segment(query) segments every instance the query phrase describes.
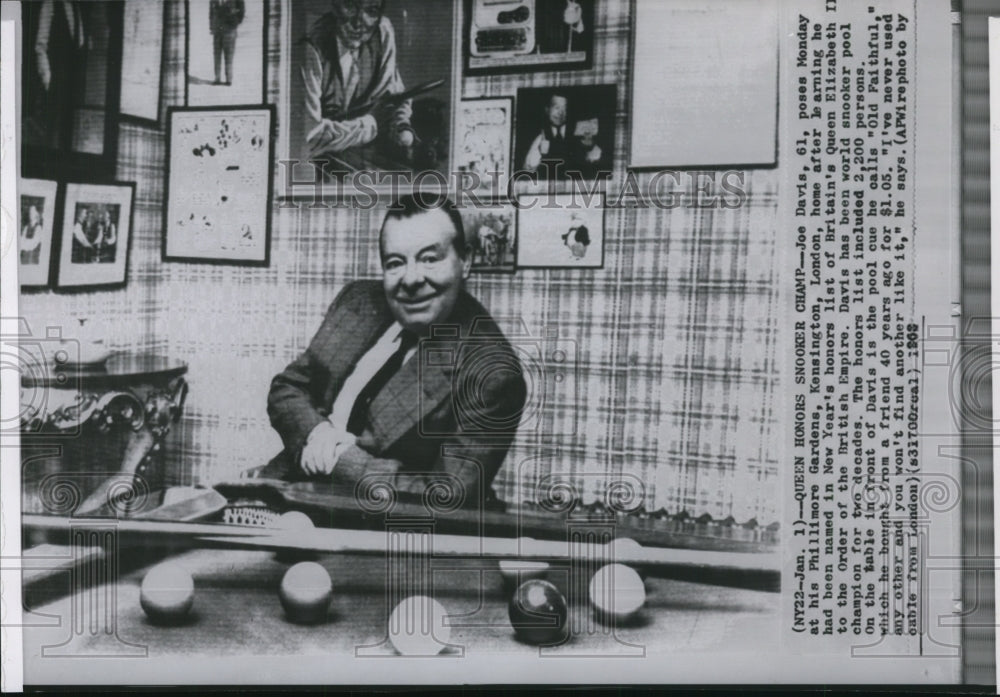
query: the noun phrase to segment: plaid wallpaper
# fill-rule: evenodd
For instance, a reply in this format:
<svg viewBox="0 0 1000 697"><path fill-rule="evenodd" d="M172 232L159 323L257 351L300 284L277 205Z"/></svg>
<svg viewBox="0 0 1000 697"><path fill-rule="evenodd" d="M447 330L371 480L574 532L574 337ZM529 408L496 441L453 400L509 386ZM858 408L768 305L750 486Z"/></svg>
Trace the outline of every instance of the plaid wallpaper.
<svg viewBox="0 0 1000 697"><path fill-rule="evenodd" d="M520 270L514 275L473 275L468 289L492 311L514 340L545 346L547 333L555 333L576 355L568 380L553 382L538 419L523 427L495 484L503 500L536 499L539 485L556 480L572 484L587 502L603 495L610 481L634 482L646 508L764 523L778 519L781 488L778 462L785 436L773 408L779 386L776 347L781 310L776 279L777 171L746 171L747 200L740 208L637 208L633 199L607 211L603 270ZM349 280L380 276L375 243L382 212L343 209L273 208L271 266L264 269L160 262L160 244L165 145L163 132L137 126L122 126L117 179L137 181L136 217L127 288L120 291L63 295L37 293L24 296L21 310L34 326L45 326L75 313L101 323L114 348L162 352L189 362L190 391L183 420L172 436L171 453L178 483L206 482L232 476L264 462L281 447L264 410L270 378L307 345L334 294ZM628 144L629 0L598 0L593 70L463 78L462 97L515 95L520 86L618 84L615 173L606 190L620 190ZM184 2L169 0L163 85L164 105L184 104ZM281 5L271 0L269 9L268 100L279 103Z"/></svg>

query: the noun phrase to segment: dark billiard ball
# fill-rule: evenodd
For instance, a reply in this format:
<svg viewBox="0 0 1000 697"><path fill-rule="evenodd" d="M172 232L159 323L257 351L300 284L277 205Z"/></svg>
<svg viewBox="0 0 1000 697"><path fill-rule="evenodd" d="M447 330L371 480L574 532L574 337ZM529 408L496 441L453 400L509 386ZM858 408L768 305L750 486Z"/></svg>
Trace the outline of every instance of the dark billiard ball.
<svg viewBox="0 0 1000 697"><path fill-rule="evenodd" d="M152 622L165 624L179 622L187 617L193 604L195 591L193 579L190 573L179 565L172 562L163 562L148 571L141 582L140 591L140 605Z"/></svg>
<svg viewBox="0 0 1000 697"><path fill-rule="evenodd" d="M509 605L509 617L516 634L523 641L534 644L551 644L559 642L564 636L568 615L568 605L560 591L550 582L538 579L532 579L521 584L514 593Z"/></svg>
<svg viewBox="0 0 1000 697"><path fill-rule="evenodd" d="M302 624L314 624L326 620L333 593L331 579L325 568L314 562L300 562L289 569L283 577L279 590L279 598L287 617L290 621Z"/></svg>

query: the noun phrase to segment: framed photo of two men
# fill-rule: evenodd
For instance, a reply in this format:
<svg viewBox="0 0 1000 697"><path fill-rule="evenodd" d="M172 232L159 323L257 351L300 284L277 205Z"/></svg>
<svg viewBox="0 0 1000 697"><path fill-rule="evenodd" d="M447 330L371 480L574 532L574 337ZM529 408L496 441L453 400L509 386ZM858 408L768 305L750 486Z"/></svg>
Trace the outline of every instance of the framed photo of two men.
<svg viewBox="0 0 1000 697"><path fill-rule="evenodd" d="M456 50L458 0L422 0L418 3L405 0L286 0L282 7L282 93L279 160L314 163L324 181L332 183L362 172L369 186L390 183L382 174L389 172L445 181L450 174L454 110L457 103L459 67ZM283 176L307 183L305 193L312 193L315 169L297 165ZM295 195L295 185L280 194Z"/></svg>

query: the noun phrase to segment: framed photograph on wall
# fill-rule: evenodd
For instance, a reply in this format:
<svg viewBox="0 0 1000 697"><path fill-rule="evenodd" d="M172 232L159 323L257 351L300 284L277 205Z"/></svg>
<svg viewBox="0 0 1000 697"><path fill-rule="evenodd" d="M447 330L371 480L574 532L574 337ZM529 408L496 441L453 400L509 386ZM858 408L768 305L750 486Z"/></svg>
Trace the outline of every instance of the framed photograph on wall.
<svg viewBox="0 0 1000 697"><path fill-rule="evenodd" d="M627 166L637 169L657 169L667 167L771 167L777 164L779 30L779 4L773 0L751 3L740 0L713 0L709 11L702 0L674 0L670 2L634 2L631 74L631 150Z"/></svg>
<svg viewBox="0 0 1000 697"><path fill-rule="evenodd" d="M124 7L121 88L120 114L155 127L159 126L164 17L166 6L144 0L125 0Z"/></svg>
<svg viewBox="0 0 1000 697"><path fill-rule="evenodd" d="M617 85L595 85L594 86L523 88L518 90L514 159L514 171L529 173L543 180L566 179L594 180L610 177L613 168L616 121Z"/></svg>
<svg viewBox="0 0 1000 697"><path fill-rule="evenodd" d="M465 230L468 248L472 261L472 271L487 273L515 273L517 243L516 210L512 203L505 200L489 201L484 205L469 205L460 210Z"/></svg>
<svg viewBox="0 0 1000 697"><path fill-rule="evenodd" d="M116 164L122 49L123 1L93 2L68 0L22 3L22 105L20 139L22 150L22 176L42 179L113 178Z"/></svg>
<svg viewBox="0 0 1000 697"><path fill-rule="evenodd" d="M593 63L594 27L594 0L464 0L463 40L466 74L473 74L564 69L590 69Z"/></svg>
<svg viewBox="0 0 1000 697"><path fill-rule="evenodd" d="M384 190L391 184L407 186L415 181L444 188L450 182L455 108L459 100L460 64L457 54L459 0L393 0L358 2L354 0L286 0L282 6L282 63L280 161L301 163L287 166L281 196L314 195L317 174L337 195L362 188Z"/></svg>
<svg viewBox="0 0 1000 697"><path fill-rule="evenodd" d="M469 175L480 183L475 188L495 188L505 191L509 180L512 153L513 97L462 100L459 106L456 122L454 152L454 161L457 172Z"/></svg>
<svg viewBox="0 0 1000 697"><path fill-rule="evenodd" d="M54 181L31 179L21 179L19 184L20 228L18 238L19 263L18 268L20 287L44 287L48 285L54 230L56 203L58 184Z"/></svg>
<svg viewBox="0 0 1000 697"><path fill-rule="evenodd" d="M603 268L604 254L605 194L598 194L589 202L576 194L561 194L543 198L519 198L518 221L517 268ZM530 205L533 201L538 205Z"/></svg>
<svg viewBox="0 0 1000 697"><path fill-rule="evenodd" d="M271 196L273 179L274 137L274 106L217 108L171 108L168 113L168 160L162 255L164 261L210 262L265 266L269 264Z"/></svg>
<svg viewBox="0 0 1000 697"><path fill-rule="evenodd" d="M130 244L135 183L100 184L66 183L62 216L62 229L59 239L59 259L56 285L60 288L86 288L123 286L126 281L128 256Z"/></svg>
<svg viewBox="0 0 1000 697"><path fill-rule="evenodd" d="M208 106L262 104L266 101L266 0L186 0L186 73L185 92L187 106Z"/></svg>

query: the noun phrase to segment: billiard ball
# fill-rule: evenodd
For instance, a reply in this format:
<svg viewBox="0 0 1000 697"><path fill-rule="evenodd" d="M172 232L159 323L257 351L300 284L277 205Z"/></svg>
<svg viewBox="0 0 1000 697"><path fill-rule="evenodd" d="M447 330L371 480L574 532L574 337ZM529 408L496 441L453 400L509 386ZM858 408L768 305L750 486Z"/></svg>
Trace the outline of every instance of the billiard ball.
<svg viewBox="0 0 1000 697"><path fill-rule="evenodd" d="M429 656L436 655L446 648L451 635L451 627L444 622L447 612L443 605L431 597L420 595L406 597L395 608L389 617L388 632L390 642L398 653L405 656Z"/></svg>
<svg viewBox="0 0 1000 697"><path fill-rule="evenodd" d="M524 641L533 644L554 644L563 638L568 616L568 604L556 586L546 580L532 579L521 584L514 593L508 608L510 620L517 636Z"/></svg>
<svg viewBox="0 0 1000 697"><path fill-rule="evenodd" d="M190 573L178 564L171 562L162 562L148 571L141 582L140 591L140 605L150 620L159 623L175 623L185 618L192 608L194 600L194 582Z"/></svg>
<svg viewBox="0 0 1000 697"><path fill-rule="evenodd" d="M315 527L309 516L302 512L293 510L282 514L275 522L275 527L280 530L287 531L302 531L309 530ZM280 549L275 554L275 559L282 563L293 564L297 562L317 560L317 555L309 550L287 549Z"/></svg>
<svg viewBox="0 0 1000 697"><path fill-rule="evenodd" d="M279 599L288 619L293 622L303 624L314 624L326 620L332 596L332 582L326 570L316 562L307 561L294 564L283 576L279 590Z"/></svg>
<svg viewBox="0 0 1000 697"><path fill-rule="evenodd" d="M313 528L314 524L309 516L302 512L293 510L282 514L278 518L276 522L276 528L284 530L301 530Z"/></svg>
<svg viewBox="0 0 1000 697"><path fill-rule="evenodd" d="M505 591L511 592L523 582L534 579L544 579L549 568L549 563L538 561L528 561L512 559L501 559L498 564Z"/></svg>
<svg viewBox="0 0 1000 697"><path fill-rule="evenodd" d="M646 596L644 583L636 571L622 564L614 563L603 566L595 573L589 585L589 595L591 603L599 619L607 621L626 621L635 616L645 603Z"/></svg>
<svg viewBox="0 0 1000 697"><path fill-rule="evenodd" d="M643 548L636 540L629 538L615 539L609 543L610 549L609 558L609 562L623 563L635 570L644 581L647 575L646 569L643 565L632 562L624 561L628 559L642 558Z"/></svg>

